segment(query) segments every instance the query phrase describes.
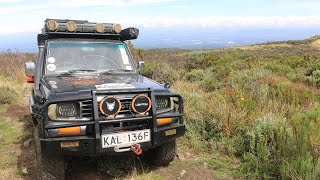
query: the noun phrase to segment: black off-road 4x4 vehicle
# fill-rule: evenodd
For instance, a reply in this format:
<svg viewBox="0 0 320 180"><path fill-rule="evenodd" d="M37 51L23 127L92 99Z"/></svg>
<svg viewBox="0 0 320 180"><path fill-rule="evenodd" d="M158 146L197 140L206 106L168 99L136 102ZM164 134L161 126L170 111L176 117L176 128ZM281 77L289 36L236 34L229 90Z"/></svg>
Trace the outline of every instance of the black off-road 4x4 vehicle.
<svg viewBox="0 0 320 180"><path fill-rule="evenodd" d="M27 81L34 84L30 97L30 110L35 127L36 150L40 173L42 179L64 179L66 175L66 157L79 156L97 156L110 154L133 153L139 155L143 153L147 160L156 165L167 165L174 159L176 151L176 138L182 136L185 132L185 127L183 123L183 98L178 94L169 91L169 82L163 85L140 75L139 70L143 69L143 62L139 62L136 69L131 53L124 41L136 39L139 33L139 29L133 28L121 29L120 24L104 23L96 23L80 20L47 19L41 34L38 34L38 43L39 51L36 63L30 62L26 63L26 69Z"/></svg>

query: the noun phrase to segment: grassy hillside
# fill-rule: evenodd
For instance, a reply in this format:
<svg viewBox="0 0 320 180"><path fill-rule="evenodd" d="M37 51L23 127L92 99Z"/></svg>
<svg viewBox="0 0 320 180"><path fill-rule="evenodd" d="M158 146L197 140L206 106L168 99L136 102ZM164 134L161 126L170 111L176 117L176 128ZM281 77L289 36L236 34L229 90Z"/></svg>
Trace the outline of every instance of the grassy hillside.
<svg viewBox="0 0 320 180"><path fill-rule="evenodd" d="M320 97L320 92L318 88L320 81L320 54L319 37L314 37L307 40L270 43L265 44L205 51L182 51L153 50L144 52L142 58L146 63L145 75L163 82L167 80L173 82L173 89L183 94L186 101L186 122L188 126L188 132L183 141L195 149L213 156L207 160L214 168L224 168L211 162L215 162L217 156L228 156L232 162L219 162L228 167L228 163L232 163L235 159L239 161L239 168L233 174L237 174L243 178L319 179L320 166L319 157L320 137L319 133L320 123L320 108L318 104Z"/></svg>
<svg viewBox="0 0 320 180"><path fill-rule="evenodd" d="M318 36L306 40L269 43L250 46L208 50L152 49L154 50L132 49L136 60L140 59L146 62L146 66L142 74L161 82L171 81L173 85L172 89L177 92L182 93L185 98L185 117L188 130L186 136L179 140L179 159L166 168L141 174L137 173L129 174L127 178L136 179L144 178L149 179L155 178L160 179L165 174L167 178L175 178L180 176L181 168L188 171L188 177L198 177L196 172L220 179L319 179L320 165L319 159L320 151L320 108L318 104L320 97L320 40ZM21 103L18 98L27 97L23 94L26 87L23 66L24 62L35 59L35 54L27 54L8 51L0 54L0 140L7 139L0 144L0 166L3 170L0 178L11 178L24 177L12 175L14 173L19 175L23 166L18 162L20 156L8 152L7 149L13 149L31 135L27 133L21 133L23 124L20 117L15 118L13 113L5 113L7 109ZM15 164L19 164L20 170L15 170Z"/></svg>

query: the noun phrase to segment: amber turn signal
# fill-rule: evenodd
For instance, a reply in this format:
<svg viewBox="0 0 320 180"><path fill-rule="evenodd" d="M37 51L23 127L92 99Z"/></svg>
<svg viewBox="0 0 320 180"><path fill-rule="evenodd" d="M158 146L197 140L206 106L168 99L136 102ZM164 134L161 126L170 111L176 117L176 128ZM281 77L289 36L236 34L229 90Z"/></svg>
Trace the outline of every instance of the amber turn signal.
<svg viewBox="0 0 320 180"><path fill-rule="evenodd" d="M158 120L157 118L157 123L158 125L162 125L172 123L173 119L171 118L159 118Z"/></svg>
<svg viewBox="0 0 320 180"><path fill-rule="evenodd" d="M80 134L81 130L80 126L76 126L76 127L61 128L58 129L58 134Z"/></svg>

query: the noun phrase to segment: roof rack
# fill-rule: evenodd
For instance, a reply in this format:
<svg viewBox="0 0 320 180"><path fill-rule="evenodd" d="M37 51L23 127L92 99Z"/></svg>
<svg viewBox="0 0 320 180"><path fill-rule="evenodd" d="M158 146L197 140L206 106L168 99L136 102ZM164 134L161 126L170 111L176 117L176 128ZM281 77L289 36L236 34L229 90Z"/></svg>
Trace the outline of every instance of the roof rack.
<svg viewBox="0 0 320 180"><path fill-rule="evenodd" d="M112 23L100 23L90 22L86 20L79 20L59 19L46 19L45 22L44 28L42 29L42 33L55 32L59 32L80 33L100 33L119 34L121 31L121 26L120 24Z"/></svg>
<svg viewBox="0 0 320 180"><path fill-rule="evenodd" d="M125 29L121 30L121 25L113 23L100 23L90 22L86 20L80 20L58 19L46 19L44 27L42 29L42 33L38 35L38 45L42 44L43 45L45 41L49 39L64 38L76 38L99 39L104 39L119 40L123 41L137 39L139 34L139 29L132 27Z"/></svg>

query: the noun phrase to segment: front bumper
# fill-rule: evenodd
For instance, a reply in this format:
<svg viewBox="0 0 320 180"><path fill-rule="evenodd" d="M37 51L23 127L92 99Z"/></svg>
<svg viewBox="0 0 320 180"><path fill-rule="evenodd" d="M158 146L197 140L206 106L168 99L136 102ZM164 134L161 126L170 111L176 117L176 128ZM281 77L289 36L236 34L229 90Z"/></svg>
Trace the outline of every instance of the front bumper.
<svg viewBox="0 0 320 180"><path fill-rule="evenodd" d="M103 121L99 116L98 108L94 108L93 121L73 123L61 125L54 125L46 123L47 125L43 127L44 132L51 129L79 126L86 126L91 127L92 131L91 135L61 137L49 138L44 136L40 138L41 148L45 151L49 151L65 155L80 156L96 156L106 154L119 154L113 147L109 148L102 148L102 142L101 138L102 132L102 126L107 125L118 120L107 121ZM149 117L143 117L139 120L149 120L148 121L147 129L151 129L151 141L140 144L143 151L154 148L162 144L175 139L179 137L184 135L185 131L185 126L183 120L183 101L182 97L178 94L170 93L154 93L151 89L145 90L139 90L135 89L134 92L137 93L148 93L152 101L155 102L155 97L161 97L165 96L172 97L177 97L179 106L176 113L166 114L156 114L156 107L152 106ZM123 90L121 91L116 91L110 92L98 91L100 92L92 91L92 97L93 107L98 107L96 97L97 95L106 94L110 95L111 94L128 93L129 90ZM173 118L177 119L176 123L167 126L159 127L157 124L157 118ZM62 147L62 143L71 143L77 144L77 146L69 147ZM122 122L131 121L135 119L118 119ZM134 93L131 90L129 93ZM138 120L140 119L136 118L135 121ZM134 132L134 129L130 130Z"/></svg>
<svg viewBox="0 0 320 180"><path fill-rule="evenodd" d="M117 152L115 152L113 147L109 148L102 148L101 138L96 139L85 136L76 136L72 137L65 137L45 139L41 139L41 148L45 151L49 151L65 155L80 156L95 156L107 154L120 154ZM140 144L143 151L156 147L162 144L175 139L184 135L185 131L185 125L174 125L176 126L171 126L163 128L156 132L151 132L151 142L142 143ZM74 147L62 148L60 144L64 142L79 142L79 147ZM173 129L177 132L173 135L166 136L165 132Z"/></svg>

